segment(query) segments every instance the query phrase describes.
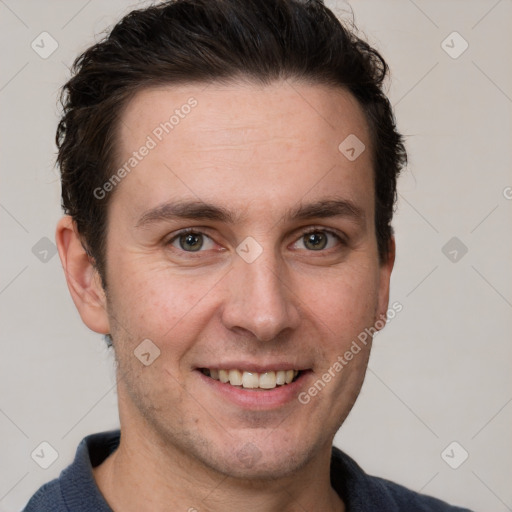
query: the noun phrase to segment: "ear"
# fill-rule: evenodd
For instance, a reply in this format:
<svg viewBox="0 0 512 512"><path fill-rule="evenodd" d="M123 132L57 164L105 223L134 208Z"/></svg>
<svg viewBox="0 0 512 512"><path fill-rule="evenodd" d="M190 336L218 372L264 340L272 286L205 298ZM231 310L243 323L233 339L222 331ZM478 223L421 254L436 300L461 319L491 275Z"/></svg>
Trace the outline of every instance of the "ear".
<svg viewBox="0 0 512 512"><path fill-rule="evenodd" d="M93 264L93 260L85 251L73 220L70 216L65 216L58 222L56 232L56 240L60 258L65 274L68 287L75 305L84 323L92 330L98 333L106 334L110 332L108 317L106 309L106 296L101 283L101 279Z"/></svg>
<svg viewBox="0 0 512 512"><path fill-rule="evenodd" d="M378 305L376 313L375 325L383 325L378 330L384 327L386 321L389 302L390 280L391 274L394 266L396 249L394 236L392 236L389 242L389 249L387 255L386 260L381 262L380 267L379 288Z"/></svg>

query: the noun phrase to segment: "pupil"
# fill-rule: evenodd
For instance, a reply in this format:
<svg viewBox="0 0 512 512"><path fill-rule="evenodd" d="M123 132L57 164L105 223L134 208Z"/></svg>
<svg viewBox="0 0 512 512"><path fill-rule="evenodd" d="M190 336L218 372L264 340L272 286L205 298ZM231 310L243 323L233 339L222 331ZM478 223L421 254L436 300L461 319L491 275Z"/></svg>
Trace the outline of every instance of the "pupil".
<svg viewBox="0 0 512 512"><path fill-rule="evenodd" d="M202 245L202 235L198 234L187 234L180 237L180 244L181 248L185 250L196 251L200 249Z"/></svg>
<svg viewBox="0 0 512 512"><path fill-rule="evenodd" d="M326 245L327 241L325 235L321 233L311 233L307 235L305 241L306 247L316 250L323 249Z"/></svg>

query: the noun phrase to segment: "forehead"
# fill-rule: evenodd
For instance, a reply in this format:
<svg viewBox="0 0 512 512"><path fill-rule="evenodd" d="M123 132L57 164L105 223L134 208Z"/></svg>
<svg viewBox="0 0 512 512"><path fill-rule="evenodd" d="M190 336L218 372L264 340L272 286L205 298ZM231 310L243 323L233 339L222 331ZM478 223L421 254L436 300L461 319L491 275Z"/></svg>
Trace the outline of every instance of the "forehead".
<svg viewBox="0 0 512 512"><path fill-rule="evenodd" d="M141 90L129 101L121 117L120 133L122 145L128 149L136 130L154 134L159 139L159 126L165 133L161 134L186 137L193 132L204 136L214 134L217 142L224 140L231 142L244 141L244 136L263 128L269 132L278 132L280 136L293 136L305 130L311 132L311 136L335 132L339 138L355 132L362 138L367 138L368 126L360 105L350 92L340 87L330 87L325 85L300 83L282 80L265 86L249 82L235 82L229 85L223 85L219 83L163 86ZM187 117L192 118L193 130L187 129L189 123L181 123ZM172 125L168 133L163 126L167 123ZM196 136L192 142L203 143Z"/></svg>
<svg viewBox="0 0 512 512"><path fill-rule="evenodd" d="M263 208L281 203L290 203L308 195L332 194L337 188L345 195L373 196L373 176L368 125L360 105L349 92L339 88L285 81L263 86L250 83L182 85L142 90L133 97L122 114L118 133L119 167L125 165L129 171L115 194L130 201L134 208L147 206L146 202L161 203L183 196L202 200L221 199L245 206L261 197ZM358 153L363 149L357 159L352 159L354 151Z"/></svg>

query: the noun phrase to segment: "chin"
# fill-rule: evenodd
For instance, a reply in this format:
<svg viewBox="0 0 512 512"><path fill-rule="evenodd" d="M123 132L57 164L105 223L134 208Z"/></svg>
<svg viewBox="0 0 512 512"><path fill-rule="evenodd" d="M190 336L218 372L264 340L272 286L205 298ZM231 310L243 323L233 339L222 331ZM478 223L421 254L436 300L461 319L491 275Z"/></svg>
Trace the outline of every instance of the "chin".
<svg viewBox="0 0 512 512"><path fill-rule="evenodd" d="M292 475L307 465L314 455L315 451L313 447L306 448L303 442L293 446L276 446L276 443L264 443L261 438L258 445L248 440L237 442L231 442L220 454L219 449L220 445L216 444L214 449L208 450L207 454L197 454L202 463L219 473L231 478L268 481L286 477Z"/></svg>
<svg viewBox="0 0 512 512"><path fill-rule="evenodd" d="M262 457L257 460L251 460L249 457L242 461L237 458L230 460L214 469L228 477L244 480L259 481L266 481L284 478L292 475L298 471L307 464L307 459L300 458L296 457L277 460L273 457L267 460Z"/></svg>

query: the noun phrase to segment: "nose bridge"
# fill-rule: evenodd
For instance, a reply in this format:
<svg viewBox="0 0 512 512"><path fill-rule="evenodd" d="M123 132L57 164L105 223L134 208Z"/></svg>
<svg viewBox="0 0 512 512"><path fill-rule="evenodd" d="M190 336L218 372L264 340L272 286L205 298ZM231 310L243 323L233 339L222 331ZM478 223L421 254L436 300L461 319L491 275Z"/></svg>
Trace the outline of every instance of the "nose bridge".
<svg viewBox="0 0 512 512"><path fill-rule="evenodd" d="M242 329L250 332L258 339L262 341L273 340L283 329L296 327L299 317L291 294L286 282L286 275L282 272L283 266L275 252L270 249L264 249L257 258L252 261L244 259L243 254L234 261L230 277L229 293L224 306L224 321L227 328L234 329Z"/></svg>
<svg viewBox="0 0 512 512"><path fill-rule="evenodd" d="M240 264L240 271L244 276L248 283L247 295L250 299L254 300L259 304L270 304L271 302L284 303L285 289L284 275L280 271L280 265L275 256L269 256L268 254L260 257L260 261L257 260L252 263L246 263Z"/></svg>

